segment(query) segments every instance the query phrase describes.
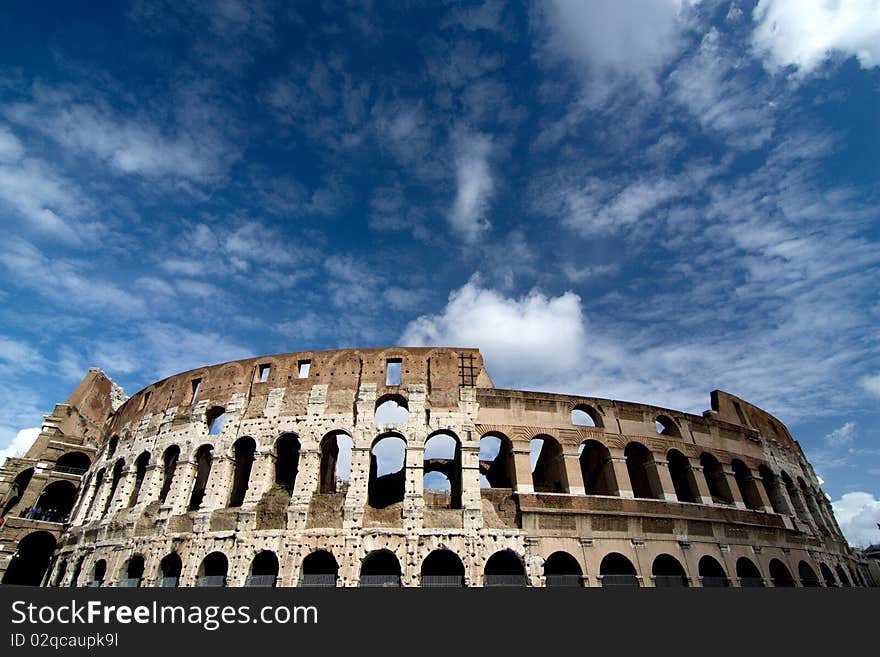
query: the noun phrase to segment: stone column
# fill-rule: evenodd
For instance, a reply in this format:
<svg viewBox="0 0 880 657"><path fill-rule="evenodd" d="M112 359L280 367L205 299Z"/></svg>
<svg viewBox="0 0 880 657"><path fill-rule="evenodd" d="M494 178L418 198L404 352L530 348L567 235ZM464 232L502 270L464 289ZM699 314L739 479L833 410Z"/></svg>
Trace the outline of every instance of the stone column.
<svg viewBox="0 0 880 657"><path fill-rule="evenodd" d="M150 463L147 467L137 502L149 502L157 499L163 483L164 465L157 463Z"/></svg>
<svg viewBox="0 0 880 657"><path fill-rule="evenodd" d="M480 484L479 453L479 446L461 447L461 477L463 517L465 529L475 530L482 527L482 500Z"/></svg>
<svg viewBox="0 0 880 657"><path fill-rule="evenodd" d="M273 478L275 457L270 451L256 451L249 479L248 486L242 506L252 506L258 503L274 482Z"/></svg>
<svg viewBox="0 0 880 657"><path fill-rule="evenodd" d="M225 507L228 502L234 469L234 463L232 459L215 451L212 460L212 466L208 479L205 492L199 511L210 510Z"/></svg>
<svg viewBox="0 0 880 657"><path fill-rule="evenodd" d="M615 448L608 448L611 455L610 460L617 486L619 496L623 498L635 498L629 476L626 459L623 449Z"/></svg>
<svg viewBox="0 0 880 657"><path fill-rule="evenodd" d="M404 464L405 472L403 511L404 528L408 531L416 531L422 528L424 507L424 478L423 473L424 449L423 444L412 446L407 444L405 451L405 460Z"/></svg>
<svg viewBox="0 0 880 657"><path fill-rule="evenodd" d="M580 465L579 455L576 453L566 453L563 455L566 474L568 485L569 493L576 495L586 495L584 484L583 477Z"/></svg>
<svg viewBox="0 0 880 657"><path fill-rule="evenodd" d="M368 497L368 489L371 448L367 446L357 446L362 442L355 437L355 444L352 448L352 457L349 487L344 503L343 528L352 529L361 525Z"/></svg>
<svg viewBox="0 0 880 657"><path fill-rule="evenodd" d="M676 501L678 500L671 477L668 466L668 461L659 459L656 459L646 464L647 475L653 489L662 491L662 498L666 501Z"/></svg>
<svg viewBox="0 0 880 657"><path fill-rule="evenodd" d="M761 510L762 510L768 513L773 513L772 504L767 494L766 489L763 483L763 479L753 471L750 470L750 477L753 482L762 506Z"/></svg>
<svg viewBox="0 0 880 657"><path fill-rule="evenodd" d="M709 505L713 504L712 498L702 465L700 465L698 460L689 458L690 467L693 472L694 479L697 487L700 503Z"/></svg>
<svg viewBox="0 0 880 657"><path fill-rule="evenodd" d="M735 476L735 474L728 464L722 464L722 470L727 482L727 485L730 491L733 502L736 508L743 509L747 508L744 502L740 488Z"/></svg>
<svg viewBox="0 0 880 657"><path fill-rule="evenodd" d="M294 487L287 509L287 530L292 531L303 531L306 525L310 500L317 486L321 455L319 449L301 450L299 458L298 470Z"/></svg>
<svg viewBox="0 0 880 657"><path fill-rule="evenodd" d="M523 493L533 493L534 489L529 449L522 450L513 448L514 465L516 477L516 492Z"/></svg>

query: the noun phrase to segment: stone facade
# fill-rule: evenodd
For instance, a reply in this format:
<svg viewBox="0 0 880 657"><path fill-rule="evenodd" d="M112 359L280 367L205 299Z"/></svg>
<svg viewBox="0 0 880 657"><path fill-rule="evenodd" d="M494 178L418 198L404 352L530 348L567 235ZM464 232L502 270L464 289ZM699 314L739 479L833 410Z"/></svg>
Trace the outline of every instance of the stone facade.
<svg viewBox="0 0 880 657"><path fill-rule="evenodd" d="M391 348L282 354L221 364L172 376L140 390L107 418L93 444L99 445L45 580L54 585L279 585L467 585L506 584L599 586L614 583L713 585L860 585L858 562L842 536L812 468L783 424L762 410L724 391L711 393L711 410L699 416L647 405L587 397L495 389L477 350L453 348ZM395 442L403 445L403 468L383 475L384 446ZM426 444L438 436L452 448L448 456L426 456ZM351 443L350 474L338 473L337 454ZM378 407L397 403L402 421L386 421ZM446 489L425 490L425 476L446 478ZM24 463L5 467L4 482Z"/></svg>

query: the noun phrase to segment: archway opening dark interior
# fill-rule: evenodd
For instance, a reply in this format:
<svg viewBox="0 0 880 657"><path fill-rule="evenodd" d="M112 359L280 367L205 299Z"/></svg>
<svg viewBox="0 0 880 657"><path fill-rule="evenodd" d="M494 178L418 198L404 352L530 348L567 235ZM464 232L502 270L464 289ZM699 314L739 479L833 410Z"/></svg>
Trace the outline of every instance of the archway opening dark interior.
<svg viewBox="0 0 880 657"><path fill-rule="evenodd" d="M199 447L195 456L197 467L196 475L191 494L188 509L190 511L198 510L203 502L212 465L213 446L205 444Z"/></svg>
<svg viewBox="0 0 880 657"><path fill-rule="evenodd" d="M817 587L821 586L820 580L812 567L806 561L800 561L798 567L798 575L802 586L807 587Z"/></svg>
<svg viewBox="0 0 880 657"><path fill-rule="evenodd" d="M772 559L769 565L769 571L774 587L795 587L795 582L788 568L783 562L778 559Z"/></svg>
<svg viewBox="0 0 880 657"><path fill-rule="evenodd" d="M323 550L318 550L306 556L302 563L299 586L308 587L334 587L337 585L338 573L338 564L335 558L329 551Z"/></svg>
<svg viewBox="0 0 880 657"><path fill-rule="evenodd" d="M484 570L484 586L514 586L519 587L527 585L524 565L519 556L511 550L502 550L495 553L487 560Z"/></svg>
<svg viewBox="0 0 880 657"><path fill-rule="evenodd" d="M367 556L362 563L360 577L360 587L395 587L400 586L401 567L397 558L391 551L381 550Z"/></svg>
<svg viewBox="0 0 880 657"><path fill-rule="evenodd" d="M298 470L301 446L297 434L287 433L279 437L275 444L276 457L275 464L275 484L285 490L288 494L292 494L295 486Z"/></svg>
<svg viewBox="0 0 880 657"><path fill-rule="evenodd" d="M550 555L544 562L544 569L545 583L547 587L578 587L582 586L582 570L576 558L569 553L561 551L557 551Z"/></svg>
<svg viewBox="0 0 880 657"><path fill-rule="evenodd" d="M505 436L488 434L480 438L479 462L481 481L481 488L512 489L515 478L514 462L511 441Z"/></svg>
<svg viewBox="0 0 880 657"><path fill-rule="evenodd" d="M319 492L323 494L343 494L347 492L350 475L353 441L349 435L338 430L325 436L321 444L321 462Z"/></svg>
<svg viewBox="0 0 880 657"><path fill-rule="evenodd" d="M2 510L0 517L4 517L14 509L20 500L28 486L34 473L34 468L27 468L16 475L10 488L4 499Z"/></svg>
<svg viewBox="0 0 880 657"><path fill-rule="evenodd" d="M668 468L675 492L679 502L694 503L700 501L698 487L689 460L680 451L673 449L667 453Z"/></svg>
<svg viewBox="0 0 880 657"><path fill-rule="evenodd" d="M107 564L106 560L100 559L95 562L93 569L93 579L87 584L91 587L99 587L103 586L103 583L106 576Z"/></svg>
<svg viewBox="0 0 880 657"><path fill-rule="evenodd" d="M639 587L640 583L634 566L628 558L618 553L610 553L603 558L600 564L600 577L602 587L621 586L630 586Z"/></svg>
<svg viewBox="0 0 880 657"><path fill-rule="evenodd" d="M234 465L233 484L228 506L234 508L241 507L244 502L249 485L250 477L255 457L256 443L252 437L242 437L236 441L233 447Z"/></svg>
<svg viewBox="0 0 880 657"><path fill-rule="evenodd" d="M701 558L699 562L698 569L702 587L729 587L729 581L723 567L717 560L710 556L706 555Z"/></svg>
<svg viewBox="0 0 880 657"><path fill-rule="evenodd" d="M420 577L422 587L464 587L465 568L461 560L455 552L445 549L440 549L430 552L422 563Z"/></svg>
<svg viewBox="0 0 880 657"><path fill-rule="evenodd" d="M759 475L772 508L775 513L789 515L790 511L782 493L779 478L764 464L759 467Z"/></svg>
<svg viewBox="0 0 880 657"><path fill-rule="evenodd" d="M371 450L368 489L368 505L374 508L383 509L403 501L405 492L405 479L406 473L405 462L406 444L402 437L395 435L385 435L376 441Z"/></svg>
<svg viewBox="0 0 880 657"><path fill-rule="evenodd" d="M225 587L228 568L228 561L226 556L222 552L216 551L207 555L200 566L199 573L196 579L196 587Z"/></svg>
<svg viewBox="0 0 880 657"><path fill-rule="evenodd" d="M627 468L634 497L639 498L658 499L662 496L656 477L656 470L651 452L643 444L632 442L625 447L625 455Z"/></svg>
<svg viewBox="0 0 880 657"><path fill-rule="evenodd" d="M764 581L756 565L749 559L745 557L740 557L736 563L736 574L739 580L741 587L764 587Z"/></svg>
<svg viewBox="0 0 880 657"><path fill-rule="evenodd" d="M56 540L49 532L37 531L29 534L22 538L19 542L3 576L2 583L6 585L31 586L40 586L45 576L51 560L52 554L56 546Z"/></svg>
<svg viewBox="0 0 880 657"><path fill-rule="evenodd" d="M456 509L461 509L461 454L460 445L457 437L448 432L438 432L429 437L425 444L423 464L423 490L426 506Z"/></svg>
<svg viewBox="0 0 880 657"><path fill-rule="evenodd" d="M117 587L139 587L141 584L145 567L144 557L141 555L133 555L127 562L123 573L123 577L117 582Z"/></svg>
<svg viewBox="0 0 880 657"><path fill-rule="evenodd" d="M76 499L77 489L71 481L56 481L49 484L44 488L35 505L36 511L32 517L42 521L63 523L67 521Z"/></svg>
<svg viewBox="0 0 880 657"><path fill-rule="evenodd" d="M826 587L836 587L837 583L831 570L828 565L824 563L820 563L820 571L825 582Z"/></svg>
<svg viewBox="0 0 880 657"><path fill-rule="evenodd" d="M171 488L179 458L180 452L180 448L176 445L172 445L166 449L163 455L163 481L159 496L159 502L164 503Z"/></svg>
<svg viewBox="0 0 880 657"><path fill-rule="evenodd" d="M135 481L128 502L128 507L132 507L136 505L144 479L145 479L147 467L150 459L150 454L147 452L143 452L137 459L135 463Z"/></svg>
<svg viewBox="0 0 880 657"><path fill-rule="evenodd" d="M727 478L719 461L711 454L704 452L700 458L700 463L703 468L703 472L710 494L714 503L730 505L733 504L733 498L727 480Z"/></svg>
<svg viewBox="0 0 880 657"><path fill-rule="evenodd" d="M251 565L250 573L246 580L246 586L255 587L275 587L277 582L279 570L279 562L276 554L269 550L264 550L255 555Z"/></svg>
<svg viewBox="0 0 880 657"><path fill-rule="evenodd" d="M652 574L654 581L655 587L685 587L689 586L689 582L682 564L673 556L666 554L660 554L655 559L652 566Z"/></svg>
<svg viewBox="0 0 880 657"><path fill-rule="evenodd" d="M756 510L763 508L763 503L755 479L747 466L739 459L732 460L732 467L735 479L745 506L749 509Z"/></svg>
<svg viewBox="0 0 880 657"><path fill-rule="evenodd" d="M81 452L68 452L59 457L56 462L54 467L54 471L63 473L81 475L85 473L91 465L91 459L85 454Z"/></svg>
<svg viewBox="0 0 880 657"><path fill-rule="evenodd" d="M537 451L537 457L534 461L532 472L534 491L540 493L567 493L569 489L562 447L556 439L550 436L543 435L532 439L530 443L530 450L534 456Z"/></svg>
<svg viewBox="0 0 880 657"><path fill-rule="evenodd" d="M595 440L587 440L582 443L579 461L586 495L605 495L614 496L619 495L618 487L609 450L605 445Z"/></svg>
<svg viewBox="0 0 880 657"><path fill-rule="evenodd" d="M104 505L101 512L101 515L105 515L111 507L113 501L119 484L122 477L122 474L125 464L124 460L120 458L115 464L112 471L109 491L104 501Z"/></svg>
<svg viewBox="0 0 880 657"><path fill-rule="evenodd" d="M172 588L178 586L182 570L182 561L179 555L175 552L171 552L163 558L160 564L160 576L157 582L157 586Z"/></svg>

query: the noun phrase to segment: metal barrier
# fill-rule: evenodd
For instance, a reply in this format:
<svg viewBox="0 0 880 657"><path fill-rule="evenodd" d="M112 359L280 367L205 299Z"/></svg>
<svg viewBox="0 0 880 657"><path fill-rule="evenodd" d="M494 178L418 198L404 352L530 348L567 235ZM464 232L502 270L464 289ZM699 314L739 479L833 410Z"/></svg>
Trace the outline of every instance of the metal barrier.
<svg viewBox="0 0 880 657"><path fill-rule="evenodd" d="M496 574L492 575L486 574L484 585L488 587L493 587L497 586L504 587L525 587L527 583L525 575L513 574Z"/></svg>
<svg viewBox="0 0 880 657"><path fill-rule="evenodd" d="M157 587L169 588L173 588L178 586L179 581L179 577L162 577L157 579L156 584Z"/></svg>
<svg viewBox="0 0 880 657"><path fill-rule="evenodd" d="M128 587L135 588L140 587L141 582L141 578L126 578L118 580L117 587Z"/></svg>
<svg viewBox="0 0 880 657"><path fill-rule="evenodd" d="M200 576L196 578L196 587L225 587L226 583L226 576Z"/></svg>
<svg viewBox="0 0 880 657"><path fill-rule="evenodd" d="M277 575L249 575L246 579L245 586L250 587L273 587L276 585Z"/></svg>
<svg viewBox="0 0 880 657"><path fill-rule="evenodd" d="M76 475L80 476L84 474L87 470L87 468L60 465L55 465L52 470L59 473Z"/></svg>
<svg viewBox="0 0 880 657"><path fill-rule="evenodd" d="M741 587L749 587L762 588L765 586L763 578L758 577L739 577Z"/></svg>
<svg viewBox="0 0 880 657"><path fill-rule="evenodd" d="M687 577L682 575L662 575L653 577L655 587L688 587L689 585Z"/></svg>
<svg viewBox="0 0 880 657"><path fill-rule="evenodd" d="M360 587L400 587L400 575L362 575L360 578Z"/></svg>
<svg viewBox="0 0 880 657"><path fill-rule="evenodd" d="M464 578L460 575L421 575L421 587L429 588L436 587L464 587Z"/></svg>
<svg viewBox="0 0 880 657"><path fill-rule="evenodd" d="M701 579L702 586L705 588L710 587L729 587L729 582L727 578L722 576L702 576Z"/></svg>
<svg viewBox="0 0 880 657"><path fill-rule="evenodd" d="M581 575L571 574L551 574L545 576L546 587L582 587Z"/></svg>
<svg viewBox="0 0 880 657"><path fill-rule="evenodd" d="M302 574L297 585L300 587L310 587L314 588L323 587L336 587L337 581L337 574Z"/></svg>
<svg viewBox="0 0 880 657"><path fill-rule="evenodd" d="M635 587L639 587L640 583L638 579L635 575L625 574L608 574L599 576L602 587L624 586Z"/></svg>

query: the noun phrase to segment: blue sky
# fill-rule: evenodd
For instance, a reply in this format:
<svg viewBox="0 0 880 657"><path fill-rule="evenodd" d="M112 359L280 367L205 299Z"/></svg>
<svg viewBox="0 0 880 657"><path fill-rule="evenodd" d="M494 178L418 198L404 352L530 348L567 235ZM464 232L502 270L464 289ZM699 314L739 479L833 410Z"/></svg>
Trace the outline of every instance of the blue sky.
<svg viewBox="0 0 880 657"><path fill-rule="evenodd" d="M715 387L737 394L776 414L791 428L820 475L853 542L880 541L880 440L880 294L880 6L875 0L778 2L549 2L525 8L485 3L303 3L299 6L219 1L4 5L0 10L0 445L12 454L91 366L101 367L130 393L159 378L203 364L264 353L356 346L443 344L481 347L496 385L636 400L701 413Z"/></svg>

